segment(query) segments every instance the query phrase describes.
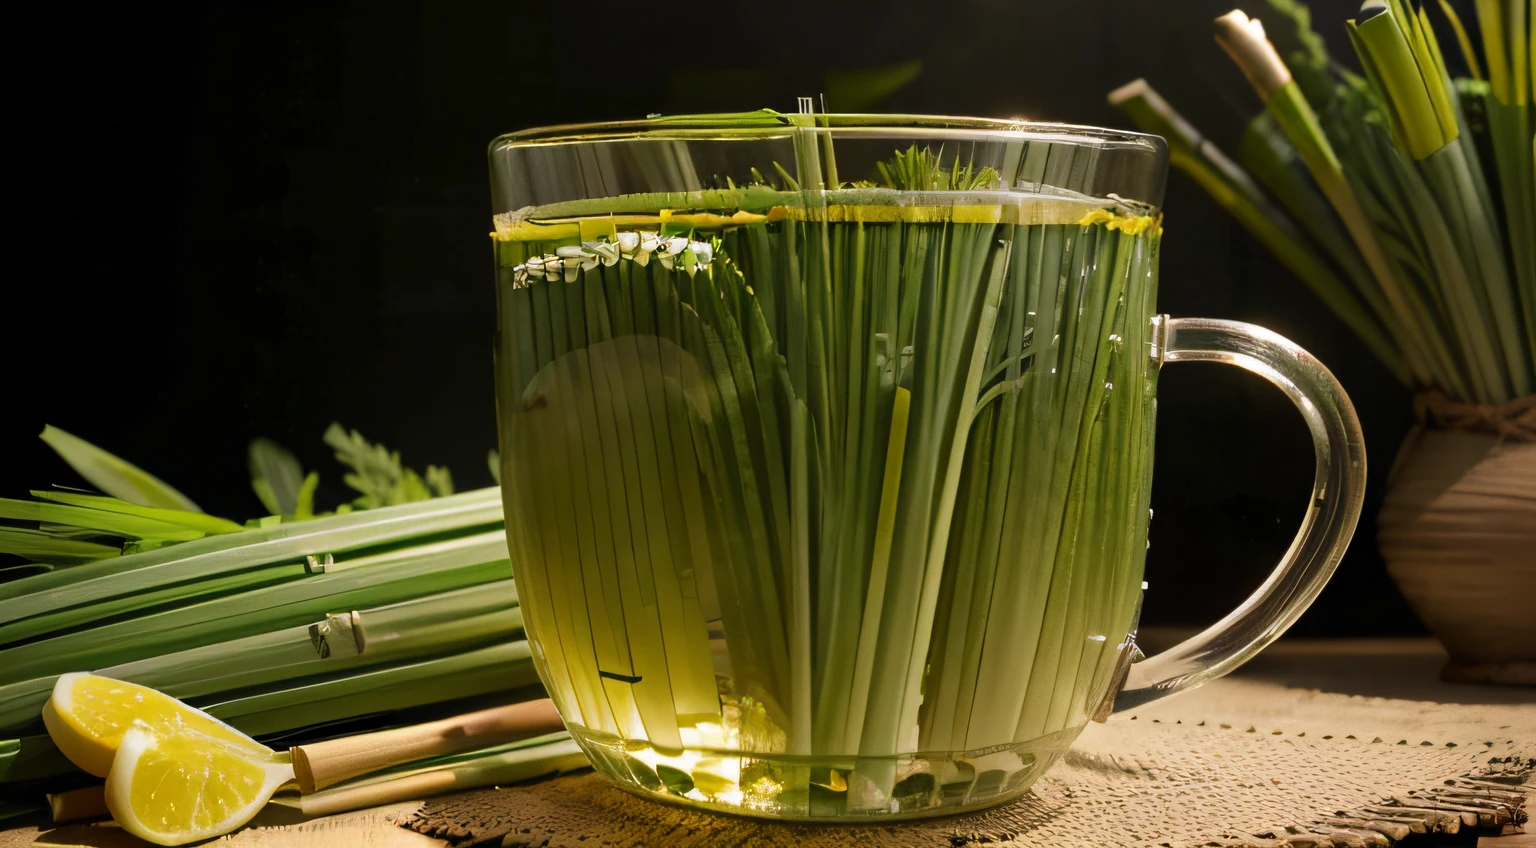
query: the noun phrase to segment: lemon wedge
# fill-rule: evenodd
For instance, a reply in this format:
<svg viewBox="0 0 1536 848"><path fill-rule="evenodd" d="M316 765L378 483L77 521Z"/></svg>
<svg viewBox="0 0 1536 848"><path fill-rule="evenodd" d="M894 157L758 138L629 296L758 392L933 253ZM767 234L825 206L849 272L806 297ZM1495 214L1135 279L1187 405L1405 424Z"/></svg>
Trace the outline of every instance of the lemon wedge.
<svg viewBox="0 0 1536 848"><path fill-rule="evenodd" d="M79 768L97 777L107 777L125 732L137 722L147 731L164 736L176 730L186 729L248 751L252 758L271 759L274 753L214 717L150 688L86 673L69 673L59 678L42 713L49 734L62 753Z"/></svg>
<svg viewBox="0 0 1536 848"><path fill-rule="evenodd" d="M170 847L226 834L246 823L263 808L274 791L292 779L292 768L280 760L184 727L162 734L142 723L136 723L123 734L107 780L105 792L107 808L121 828L149 842Z"/></svg>

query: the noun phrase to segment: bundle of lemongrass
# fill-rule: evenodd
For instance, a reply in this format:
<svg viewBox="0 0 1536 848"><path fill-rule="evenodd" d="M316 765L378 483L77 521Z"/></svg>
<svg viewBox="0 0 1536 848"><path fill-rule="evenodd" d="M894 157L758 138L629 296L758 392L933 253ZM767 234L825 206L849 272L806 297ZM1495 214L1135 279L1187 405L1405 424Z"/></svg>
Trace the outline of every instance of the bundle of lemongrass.
<svg viewBox="0 0 1536 848"><path fill-rule="evenodd" d="M190 499L145 472L65 432L48 427L42 438L103 495L67 490L36 491L34 501L0 499L0 551L32 561L5 569L0 587L0 794L22 782L35 793L72 784L76 774L42 729L39 713L60 673L88 671L153 687L191 703L254 737L310 740L459 713L481 705L541 697L507 560L499 491L494 488L454 495L447 471L431 468L422 476L402 466L398 456L334 425L326 435L359 497L329 514L315 517L316 473L305 475L292 455L264 440L251 446L253 486L272 516L242 525L202 513Z"/></svg>
<svg viewBox="0 0 1536 848"><path fill-rule="evenodd" d="M1220 153L1140 79L1110 95L1141 127L1168 137L1174 165L1192 176L1324 301L1401 381L1419 390L1440 390L1457 401L1501 405L1536 391L1536 170L1530 102L1536 78L1530 47L1536 22L1529 0L1476 0L1477 45L1453 5L1442 0L1440 33L1454 33L1455 45L1442 46L1426 4L1369 0L1346 26L1364 75L1346 69L1332 59L1311 27L1307 10L1293 0L1271 0L1271 35L1292 49L1284 61L1261 24L1237 10L1217 20L1217 37L1262 97L1267 107L1249 126L1232 160ZM1464 59L1471 78L1451 78L1445 57L1455 48Z"/></svg>
<svg viewBox="0 0 1536 848"><path fill-rule="evenodd" d="M1093 150L1015 142L1005 175L917 145L880 164L876 182L838 183L830 144L797 141L795 173L702 191L569 201L499 220L502 440L511 550L550 688L572 730L615 754L593 764L617 779L726 804L760 776L788 815L829 815L1001 791L1001 777L1057 754L1049 740L1082 727L1135 614L1146 535L1150 445L1130 435L1151 433L1149 344L1159 228L1143 207L1075 194L1023 195L998 190L1016 184L1058 185L1092 164ZM904 777L919 752L979 751L975 771ZM713 765L719 747L743 750L740 778ZM655 773L626 753L649 741ZM704 750L700 764L667 752ZM780 753L799 765L772 766Z"/></svg>

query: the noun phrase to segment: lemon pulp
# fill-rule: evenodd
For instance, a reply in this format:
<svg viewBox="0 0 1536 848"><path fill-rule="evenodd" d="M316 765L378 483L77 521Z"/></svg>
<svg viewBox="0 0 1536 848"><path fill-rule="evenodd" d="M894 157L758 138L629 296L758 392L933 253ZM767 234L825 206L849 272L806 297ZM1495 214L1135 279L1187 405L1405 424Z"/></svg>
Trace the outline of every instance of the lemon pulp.
<svg viewBox="0 0 1536 848"><path fill-rule="evenodd" d="M184 728L163 736L139 723L124 734L106 784L107 807L120 826L138 837L160 845L178 845L228 833L251 819L281 784L291 778L291 768L215 737Z"/></svg>
<svg viewBox="0 0 1536 848"><path fill-rule="evenodd" d="M275 753L217 719L155 690L139 685L84 673L70 673L60 677L43 712L45 724L55 744L75 765L94 776L107 777L125 732L138 721L146 731L166 737L179 730L189 730L248 752L248 756L258 759L273 759Z"/></svg>

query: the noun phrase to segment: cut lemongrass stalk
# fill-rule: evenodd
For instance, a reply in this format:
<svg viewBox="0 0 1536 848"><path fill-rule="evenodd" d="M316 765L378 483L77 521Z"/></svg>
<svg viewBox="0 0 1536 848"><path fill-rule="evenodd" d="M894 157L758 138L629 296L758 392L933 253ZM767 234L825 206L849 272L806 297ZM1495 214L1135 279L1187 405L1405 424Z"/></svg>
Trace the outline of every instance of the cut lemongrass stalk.
<svg viewBox="0 0 1536 848"><path fill-rule="evenodd" d="M108 598L135 594L149 588L242 571L272 563L301 560L306 556L402 542L416 537L480 527L490 531L501 522L500 495L494 488L431 500L202 539L129 556L119 557L0 586L0 624L18 622L47 611L86 606Z"/></svg>
<svg viewBox="0 0 1536 848"><path fill-rule="evenodd" d="M110 621L138 612L184 607L230 595L259 590L277 584L303 579L312 573L306 564L291 562L262 566L234 573L160 587L148 587L139 593L110 598L85 606L46 611L17 622L0 625L0 652L7 646L17 645L79 630L102 621ZM0 681L13 679L6 668L0 671ZM13 672L21 673L18 666Z"/></svg>
<svg viewBox="0 0 1536 848"><path fill-rule="evenodd" d="M1454 140L1459 131L1455 117L1448 114L1450 107L1438 68L1427 67L1412 17L1400 18L1385 0L1370 0L1348 24L1363 65L1378 89L1400 145L1413 159L1422 159Z"/></svg>
<svg viewBox="0 0 1536 848"><path fill-rule="evenodd" d="M1261 21L1250 18L1239 10L1233 10L1215 20L1216 40L1239 67L1258 94L1266 101L1292 82L1292 75L1272 43L1268 40Z"/></svg>
<svg viewBox="0 0 1536 848"><path fill-rule="evenodd" d="M448 555L408 557L387 565L308 576L251 591L221 596L207 601L0 649L0 666L12 679L27 679L82 668L100 668L192 646L211 644L256 632L308 624L332 611L332 604L345 597L348 606L365 608L398 602L430 591L444 592L506 578L508 569L500 541L479 550L456 551Z"/></svg>
<svg viewBox="0 0 1536 848"><path fill-rule="evenodd" d="M310 793L344 781L409 762L455 756L561 732L561 720L551 701L541 699L465 714L438 721L294 747L289 750L300 792Z"/></svg>
<svg viewBox="0 0 1536 848"><path fill-rule="evenodd" d="M1498 402L1530 392L1524 334L1505 263L1499 228L1474 147L1459 135L1463 119L1426 18L1400 3L1371 0L1348 25L1351 37L1376 94L1390 118L1398 144L1419 166L1437 196L1450 201L1437 205L1450 243L1457 249L1454 263L1464 274L1464 280L1448 280L1440 287L1449 297L1458 297L1461 320L1460 343L1484 402Z"/></svg>
<svg viewBox="0 0 1536 848"><path fill-rule="evenodd" d="M1473 79L1453 79L1424 4L1392 0L1368 0L1345 26L1365 75L1352 74L1330 58L1303 5L1287 0L1273 0L1271 10L1295 28L1299 80L1294 80L1259 24L1237 10L1217 20L1216 36L1267 104L1267 114L1250 125L1237 157L1331 256L1405 361L1415 389L1437 388L1462 401L1498 404L1529 394L1536 385L1536 158L1529 104L1533 84L1530 44L1536 25L1528 1L1477 0L1475 29L1445 0L1439 3ZM1310 282L1317 274L1303 271L1308 243L1289 244L1249 222L1251 211L1231 204L1238 183L1222 181L1184 156L1174 140L1170 156L1262 239L1268 248ZM1364 274L1332 229L1332 215L1321 214L1312 185L1289 166L1293 149L1344 226L1368 274ZM1361 329L1358 312L1329 303L1375 351L1382 340Z"/></svg>
<svg viewBox="0 0 1536 848"><path fill-rule="evenodd" d="M1369 346L1371 350L1403 383L1411 382L1398 349L1363 303L1352 294L1349 286L1322 256L1317 244L1300 231L1295 220L1271 203L1250 175L1202 136L1143 80L1136 80L1109 94L1110 102L1129 114L1144 131L1158 133L1170 141L1170 163L1195 179L1218 203L1294 273ZM1335 261L1359 269L1350 279L1366 283L1366 293L1374 293L1374 284L1353 245L1341 238L1328 250ZM1293 213L1303 202L1310 202L1324 213L1323 229L1333 217L1324 200L1308 186L1295 180L1293 173L1285 173L1280 181L1299 186L1291 205ZM1257 119L1245 135L1244 144L1250 150L1269 149L1247 139L1256 132Z"/></svg>
<svg viewBox="0 0 1536 848"><path fill-rule="evenodd" d="M454 791L513 784L588 768L588 762L576 742L563 733L520 744L449 759L430 765L413 765L347 782L312 794L274 798L276 802L295 807L306 816L328 815L374 806L426 798Z"/></svg>
<svg viewBox="0 0 1536 848"><path fill-rule="evenodd" d="M516 642L468 651L462 654L377 669L369 669L347 677L291 687L277 691L216 702L205 707L206 711L248 734L262 736L354 717L387 713L418 706L522 688L538 682L527 642Z"/></svg>
<svg viewBox="0 0 1536 848"><path fill-rule="evenodd" d="M1266 36L1260 23L1235 10L1217 19L1217 39L1243 71L1275 116L1320 187L1345 223L1393 310L1393 320L1386 323L1397 337L1398 345L1418 382L1429 382L1432 374L1442 380L1453 379L1450 354L1432 328L1426 326L1425 310L1410 302L1411 298L1388 259L1316 115Z"/></svg>
<svg viewBox="0 0 1536 848"><path fill-rule="evenodd" d="M308 624L97 669L99 675L144 685L181 699L201 698L239 690L251 690L305 677L345 675L359 668L465 650L517 639L523 625L512 581L504 580L330 617ZM47 676L0 686L0 728L19 726L35 719L56 678ZM329 626L338 620L347 626L341 641Z"/></svg>
<svg viewBox="0 0 1536 848"><path fill-rule="evenodd" d="M1353 306L1325 298L1325 302L1376 350L1378 345L1394 343L1378 324L1373 335L1357 327L1362 312L1371 323L1377 323L1375 316L1388 315L1390 307L1342 221L1316 186L1299 154L1286 136L1273 112L1265 110L1250 121L1234 153L1234 167L1240 166L1289 214L1292 221L1310 240L1303 238L1301 246L1338 269L1344 293L1352 298L1348 286L1352 285L1369 309L1357 301ZM1410 383L1400 354L1393 353L1398 363L1395 369L1404 383ZM1267 247L1284 259L1279 250L1267 243Z"/></svg>

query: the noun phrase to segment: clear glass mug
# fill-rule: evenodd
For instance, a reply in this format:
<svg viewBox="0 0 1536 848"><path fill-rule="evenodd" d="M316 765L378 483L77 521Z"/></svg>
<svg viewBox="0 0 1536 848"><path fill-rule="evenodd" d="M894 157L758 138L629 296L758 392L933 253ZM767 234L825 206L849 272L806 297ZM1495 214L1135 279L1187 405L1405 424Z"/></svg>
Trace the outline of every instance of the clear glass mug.
<svg viewBox="0 0 1536 848"><path fill-rule="evenodd" d="M1365 475L1363 440L1353 408L1331 373L1298 346L1262 328L1235 322L1161 317L1154 310L1166 150L1161 138L1091 128L962 118L810 114L809 109L540 129L500 137L490 146L498 269L497 400L508 545L534 661L562 716L598 771L645 797L765 817L816 821L914 817L987 806L1022 794L1092 719L1221 677L1278 637L1311 603L1336 566L1358 521ZM1291 396L1312 431L1318 468L1312 502L1294 543L1262 587L1221 622L1172 649L1144 660L1133 644L1148 531L1156 383L1162 364L1190 360L1230 363L1262 375Z"/></svg>

